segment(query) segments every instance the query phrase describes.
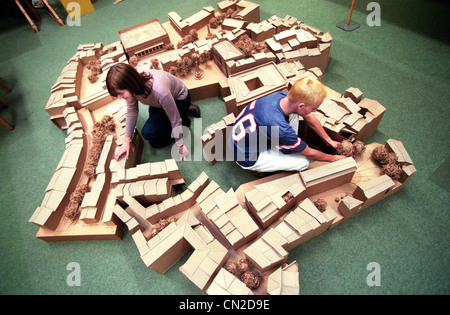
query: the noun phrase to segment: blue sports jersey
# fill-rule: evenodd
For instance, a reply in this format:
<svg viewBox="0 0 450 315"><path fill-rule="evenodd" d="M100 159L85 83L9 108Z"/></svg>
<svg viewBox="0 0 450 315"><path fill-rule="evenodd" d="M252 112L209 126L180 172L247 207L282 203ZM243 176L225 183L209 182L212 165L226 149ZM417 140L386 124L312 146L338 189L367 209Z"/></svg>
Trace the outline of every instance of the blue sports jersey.
<svg viewBox="0 0 450 315"><path fill-rule="evenodd" d="M287 91L273 93L257 100L248 105L239 115L234 122L233 129L228 140L229 147L234 149L234 158L237 163L244 167L249 167L254 165L259 157L259 153L269 149L274 148L285 154L298 153L302 151L306 148L307 144L298 137L297 134L290 125L285 114L280 106L280 100L287 95Z"/></svg>

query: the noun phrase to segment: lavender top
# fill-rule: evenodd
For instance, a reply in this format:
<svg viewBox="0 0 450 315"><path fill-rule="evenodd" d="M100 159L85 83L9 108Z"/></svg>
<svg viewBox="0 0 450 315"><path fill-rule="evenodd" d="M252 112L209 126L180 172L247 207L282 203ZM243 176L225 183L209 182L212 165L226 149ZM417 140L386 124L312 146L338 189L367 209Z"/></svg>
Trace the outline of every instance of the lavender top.
<svg viewBox="0 0 450 315"><path fill-rule="evenodd" d="M131 138L134 128L135 128L139 111L138 101L142 104L160 108L163 108L171 123L177 145L181 145L183 136L182 131L182 120L175 102L175 100L180 100L185 99L188 95L188 90L183 81L167 72L153 69L147 69L142 71L153 76L153 86L152 91L148 97L144 99L143 95L133 95L133 99L125 105L127 105L125 136Z"/></svg>

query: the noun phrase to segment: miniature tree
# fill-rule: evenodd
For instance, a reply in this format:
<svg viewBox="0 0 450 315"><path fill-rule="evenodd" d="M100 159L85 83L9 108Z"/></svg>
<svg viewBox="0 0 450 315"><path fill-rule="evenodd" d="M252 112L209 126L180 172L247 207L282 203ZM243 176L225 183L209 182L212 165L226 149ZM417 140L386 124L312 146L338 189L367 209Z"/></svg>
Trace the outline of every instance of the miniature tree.
<svg viewBox="0 0 450 315"><path fill-rule="evenodd" d="M171 66L168 72L173 75L176 76L177 74L177 67L173 66Z"/></svg>
<svg viewBox="0 0 450 315"><path fill-rule="evenodd" d="M94 127L91 133L92 135L92 145L89 151L85 168L84 173L86 175L91 179L95 178L95 170L97 166L104 144L109 132L113 132L115 129L114 121L111 116L105 115L100 122L95 122Z"/></svg>
<svg viewBox="0 0 450 315"><path fill-rule="evenodd" d="M236 43L236 47L240 49L246 56L247 58L252 56L253 54L261 52L268 52L267 44L263 43L259 43L255 41L251 40L249 36L245 34L246 35L242 35Z"/></svg>
<svg viewBox="0 0 450 315"><path fill-rule="evenodd" d="M198 34L196 30L194 29L193 29L189 31L189 34L190 38L192 41L193 42L197 40L198 40Z"/></svg>
<svg viewBox="0 0 450 315"><path fill-rule="evenodd" d="M89 76L88 74L88 79L90 82L91 83L95 83L97 80L98 79L96 75L90 74Z"/></svg>
<svg viewBox="0 0 450 315"><path fill-rule="evenodd" d="M327 203L324 199L321 198L317 199L317 200L313 202L316 207L320 212L324 212L327 208L328 204Z"/></svg>
<svg viewBox="0 0 450 315"><path fill-rule="evenodd" d="M175 63L176 71L177 75L182 76L183 68L183 63L181 59L178 59Z"/></svg>
<svg viewBox="0 0 450 315"><path fill-rule="evenodd" d="M216 17L218 25L222 25L223 22L226 16L226 14L222 12L223 13L221 13Z"/></svg>
<svg viewBox="0 0 450 315"><path fill-rule="evenodd" d="M101 63L102 62L98 61L91 60L86 66L87 69L90 70L90 74L88 75L88 79L90 83L95 83L98 79L98 75L102 74Z"/></svg>
<svg viewBox="0 0 450 315"><path fill-rule="evenodd" d="M206 51L202 52L199 56L199 63L202 64L206 63L209 59L207 56Z"/></svg>
<svg viewBox="0 0 450 315"><path fill-rule="evenodd" d="M357 141L354 143L348 140L343 140L343 141L339 143L338 147L336 149L337 154L344 155L348 157L355 157L359 155L365 151L365 146L363 142L361 141Z"/></svg>
<svg viewBox="0 0 450 315"><path fill-rule="evenodd" d="M89 186L86 184L79 184L70 196L68 205L66 207L64 211L64 216L71 220L71 221L75 221L78 217L80 210L79 208L83 200L85 193L89 191Z"/></svg>
<svg viewBox="0 0 450 315"><path fill-rule="evenodd" d="M384 146L379 146L374 149L371 154L372 158L379 162L382 166L381 174L387 175L395 180L399 180L402 174L402 170L398 162L398 158L396 154L388 151L388 149Z"/></svg>
<svg viewBox="0 0 450 315"><path fill-rule="evenodd" d="M138 65L138 61L139 61L137 56L135 55L133 56L129 59L129 63L132 67L136 67Z"/></svg>
<svg viewBox="0 0 450 315"><path fill-rule="evenodd" d="M191 43L197 40L198 40L198 34L196 30L195 29L191 29L193 30L190 30L188 35L184 36L181 41L177 43L177 47L178 49L182 47L187 44Z"/></svg>
<svg viewBox="0 0 450 315"><path fill-rule="evenodd" d="M225 269L229 272L234 275L237 275L238 273L238 264L234 261L230 259L226 264L225 267Z"/></svg>
<svg viewBox="0 0 450 315"><path fill-rule="evenodd" d="M219 25L217 18L214 17L209 20L208 30L209 30L209 26L214 29L216 29Z"/></svg>
<svg viewBox="0 0 450 315"><path fill-rule="evenodd" d="M258 272L249 270L249 271L244 272L241 276L241 280L248 288L252 290L257 289L260 285L262 281L262 277Z"/></svg>
<svg viewBox="0 0 450 315"><path fill-rule="evenodd" d="M151 59L151 69L159 69L159 60L155 58L156 59Z"/></svg>
<svg viewBox="0 0 450 315"><path fill-rule="evenodd" d="M166 50L173 50L174 48L174 44L172 43L167 43L169 44L165 44L164 47Z"/></svg>

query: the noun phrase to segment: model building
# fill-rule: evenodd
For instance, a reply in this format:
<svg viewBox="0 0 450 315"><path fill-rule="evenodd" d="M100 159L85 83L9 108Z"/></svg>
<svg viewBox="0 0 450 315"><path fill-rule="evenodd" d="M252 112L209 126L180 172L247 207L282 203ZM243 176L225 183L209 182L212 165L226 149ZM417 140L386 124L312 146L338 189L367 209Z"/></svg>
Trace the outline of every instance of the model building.
<svg viewBox="0 0 450 315"><path fill-rule="evenodd" d="M226 1L217 2L217 10L211 6L202 8L189 18L169 11L167 22L161 23L155 19L117 31L120 41L105 46L101 43L80 44L52 88L45 109L57 127L67 130L66 149L43 195L43 199L29 221L39 226L37 238L48 241L121 239L125 225L131 233L139 254L145 266L163 274L192 248L192 254L180 268L181 272L201 290L209 294L299 294L298 266L296 262L289 263L289 250L349 219L362 210L402 188L416 171L410 156L400 140L389 139L385 145L375 143L364 145L343 160L331 163L311 163L310 168L300 172L284 172L243 184L235 190L225 191L204 171L178 194L173 186L185 184L175 160L171 159L149 163L140 163L143 144L140 134L135 129L129 160L114 161L113 153L124 133L126 110L124 102L112 99L104 86L105 73L114 63L130 61L136 67L148 66L159 67L181 78L189 88L193 101L220 96L229 115L208 127L200 140L209 153L205 156L210 164L220 162L226 154L225 141L227 127L247 104L270 93L290 88L293 82L305 76L313 76L319 79L325 74L331 51L332 37L292 16L275 16L260 22L260 5L249 1ZM367 139L377 128L386 108L376 101L364 97L357 87L350 87L342 94L327 88L328 96L315 114L329 134L335 139L348 141L353 149L354 142ZM300 125L301 138L314 141L314 137Z"/></svg>

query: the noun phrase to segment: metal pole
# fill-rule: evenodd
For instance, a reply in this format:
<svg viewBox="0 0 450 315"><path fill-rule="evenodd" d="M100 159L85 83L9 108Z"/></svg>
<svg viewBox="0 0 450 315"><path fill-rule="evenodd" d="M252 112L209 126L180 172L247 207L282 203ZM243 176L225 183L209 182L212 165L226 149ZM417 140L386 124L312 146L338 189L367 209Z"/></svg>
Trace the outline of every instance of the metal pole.
<svg viewBox="0 0 450 315"><path fill-rule="evenodd" d="M355 0L353 0L349 16L348 20L347 25L350 25L350 23L352 15L353 9L355 4Z"/></svg>
<svg viewBox="0 0 450 315"><path fill-rule="evenodd" d="M347 31L352 31L360 27L359 23L356 22L351 20L352 15L355 3L355 0L353 0L352 3L348 20L343 20L337 23L336 26L341 29Z"/></svg>

